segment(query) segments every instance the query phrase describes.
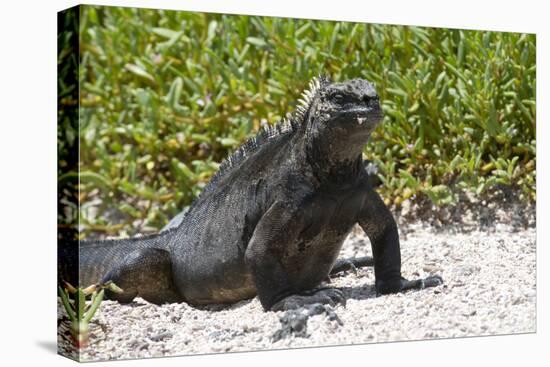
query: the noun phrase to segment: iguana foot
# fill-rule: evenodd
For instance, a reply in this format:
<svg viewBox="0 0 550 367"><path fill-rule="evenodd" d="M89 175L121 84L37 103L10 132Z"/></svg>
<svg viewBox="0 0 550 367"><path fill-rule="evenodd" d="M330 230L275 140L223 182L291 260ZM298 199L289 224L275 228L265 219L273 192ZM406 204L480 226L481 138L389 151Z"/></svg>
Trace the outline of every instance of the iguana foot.
<svg viewBox="0 0 550 367"><path fill-rule="evenodd" d="M318 288L312 290L289 296L274 304L271 308L272 311L292 310L309 305L316 304L326 304L331 306L335 306L338 304L346 305L346 298L341 290L336 288Z"/></svg>
<svg viewBox="0 0 550 367"><path fill-rule="evenodd" d="M374 266L374 259L368 255L364 257L360 257L344 259L340 259L336 260L330 273L330 275L335 275L335 274L349 270L357 272L357 268Z"/></svg>
<svg viewBox="0 0 550 367"><path fill-rule="evenodd" d="M410 290L420 290L425 288L438 286L443 284L443 280L441 276L437 275L433 275L435 276L430 276L423 279L409 280L404 278L398 279L394 281L377 281L376 284L377 291L377 295L395 293Z"/></svg>
<svg viewBox="0 0 550 367"><path fill-rule="evenodd" d="M334 311L331 306L319 303L314 303L297 309L293 309L286 312L280 317L281 328L274 333L272 337L273 343L279 340L293 335L297 337L308 337L307 330L307 322L310 316L312 316L325 313L330 321L336 321L339 325L343 325L343 323Z"/></svg>

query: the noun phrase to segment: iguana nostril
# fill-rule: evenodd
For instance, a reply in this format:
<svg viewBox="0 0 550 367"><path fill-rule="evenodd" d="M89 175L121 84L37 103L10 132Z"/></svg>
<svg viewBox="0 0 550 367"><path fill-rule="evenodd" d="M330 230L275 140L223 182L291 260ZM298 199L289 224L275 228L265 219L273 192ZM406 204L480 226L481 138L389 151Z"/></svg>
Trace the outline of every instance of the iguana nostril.
<svg viewBox="0 0 550 367"><path fill-rule="evenodd" d="M377 98L378 97L374 96L364 95L363 98L364 103L368 104L369 105L373 103L374 102L376 102Z"/></svg>
<svg viewBox="0 0 550 367"><path fill-rule="evenodd" d="M379 97L376 95L373 96L365 95L363 97L363 102L369 106L376 107L379 103Z"/></svg>

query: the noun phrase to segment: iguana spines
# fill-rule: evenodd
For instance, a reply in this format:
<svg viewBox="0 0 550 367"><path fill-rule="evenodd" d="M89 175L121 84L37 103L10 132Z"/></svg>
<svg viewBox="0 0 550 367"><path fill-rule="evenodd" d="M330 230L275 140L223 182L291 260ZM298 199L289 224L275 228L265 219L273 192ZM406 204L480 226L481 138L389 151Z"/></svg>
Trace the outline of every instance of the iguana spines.
<svg viewBox="0 0 550 367"><path fill-rule="evenodd" d="M307 89L305 89L302 93L295 110L289 113L281 120L273 124L265 124L256 135L250 138L226 158L220 165L218 170L212 177L201 193L201 195L211 192L219 180L247 157L252 154L264 144L270 140L281 135L293 133L306 123L306 114L314 98L320 89L331 83L327 76L321 75L320 76L312 78Z"/></svg>

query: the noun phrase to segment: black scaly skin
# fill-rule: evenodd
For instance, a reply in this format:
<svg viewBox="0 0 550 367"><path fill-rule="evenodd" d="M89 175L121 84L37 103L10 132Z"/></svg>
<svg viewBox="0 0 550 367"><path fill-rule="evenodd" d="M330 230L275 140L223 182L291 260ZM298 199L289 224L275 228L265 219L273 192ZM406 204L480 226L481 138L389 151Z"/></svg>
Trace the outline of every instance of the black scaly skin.
<svg viewBox="0 0 550 367"><path fill-rule="evenodd" d="M343 242L355 224L359 223L372 242L377 292L383 294L438 285L443 281L437 276L415 281L402 279L399 238L394 218L374 190L361 153L371 133L383 118L376 89L369 82L359 79L336 84L321 76L313 80L296 112L274 127L267 127L226 160L178 225L156 235L129 239L81 242L80 251L80 285L112 280L124 290L124 294L107 294L114 299L127 303L138 295L151 302L158 303L183 301L192 304L230 303L257 296L265 310L291 309L314 303L333 304L346 301L341 291L333 288L317 288L331 272ZM339 261L337 269L347 265ZM67 272L60 270L61 278ZM363 261L358 266L369 265Z"/></svg>

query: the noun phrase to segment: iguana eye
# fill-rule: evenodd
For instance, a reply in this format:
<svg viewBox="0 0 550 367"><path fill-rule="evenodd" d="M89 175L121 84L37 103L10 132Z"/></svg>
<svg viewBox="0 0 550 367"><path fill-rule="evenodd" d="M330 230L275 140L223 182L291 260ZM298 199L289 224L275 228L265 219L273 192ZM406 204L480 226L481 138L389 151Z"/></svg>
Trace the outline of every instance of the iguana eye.
<svg viewBox="0 0 550 367"><path fill-rule="evenodd" d="M340 93L335 93L331 96L332 98L335 102L340 103L344 100L344 95Z"/></svg>

